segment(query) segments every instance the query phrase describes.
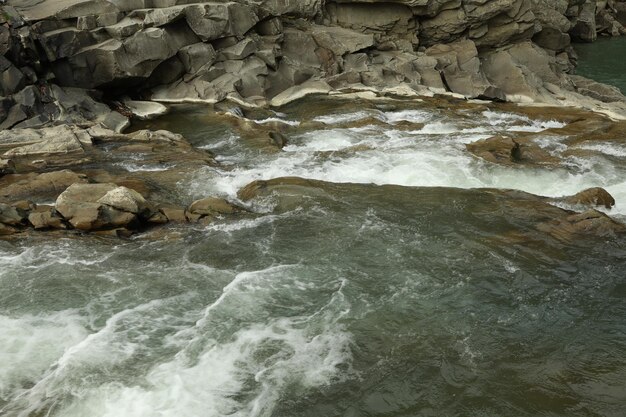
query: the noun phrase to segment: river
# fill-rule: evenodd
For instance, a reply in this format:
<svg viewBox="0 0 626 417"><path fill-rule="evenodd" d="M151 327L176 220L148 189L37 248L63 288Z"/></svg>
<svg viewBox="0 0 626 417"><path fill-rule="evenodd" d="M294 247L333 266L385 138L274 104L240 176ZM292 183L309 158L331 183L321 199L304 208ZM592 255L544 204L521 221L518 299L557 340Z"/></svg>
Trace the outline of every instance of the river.
<svg viewBox="0 0 626 417"><path fill-rule="evenodd" d="M626 63L624 59L626 55L626 37L620 37L616 38L599 38L595 43L584 43L575 45L575 49L579 56L576 74L618 87L624 93L626 93L626 78L624 74L626 70Z"/></svg>
<svg viewBox="0 0 626 417"><path fill-rule="evenodd" d="M465 143L512 131L539 132L564 126L560 121L535 119L498 109L451 110L422 105L407 109L389 105L326 101L314 106L292 106L274 116L294 128L283 151L273 151L209 116L206 108L181 106L149 126L183 133L194 145L213 151L222 166L198 170L178 183L182 200L218 195L235 201L239 188L256 179L296 176L336 183L322 191L304 190L299 197L280 204L272 197L251 202L255 217L225 218L206 226L173 226L163 239L52 238L34 237L19 243L0 243L0 412L2 416L124 417L269 416L623 416L626 394L626 242L616 238L589 238L567 244L537 233L531 221L514 218L515 209L482 187L512 188L546 196L568 195L592 186L605 186L619 202L610 214L623 221L626 214L626 145L622 142L597 144L585 158L570 157L566 167L517 169L488 164L465 151ZM562 139L549 132L540 143L552 153L563 152ZM509 244L505 234L513 227L531 235L525 244ZM145 169L130 160L125 169Z"/></svg>

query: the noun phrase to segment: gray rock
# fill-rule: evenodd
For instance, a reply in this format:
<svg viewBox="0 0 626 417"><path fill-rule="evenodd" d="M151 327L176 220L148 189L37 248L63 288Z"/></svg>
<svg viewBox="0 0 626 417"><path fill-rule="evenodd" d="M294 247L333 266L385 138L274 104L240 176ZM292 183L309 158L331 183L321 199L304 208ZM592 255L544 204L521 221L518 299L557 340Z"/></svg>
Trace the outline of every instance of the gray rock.
<svg viewBox="0 0 626 417"><path fill-rule="evenodd" d="M97 200L97 202L114 208L118 210L129 212L134 214L138 214L144 211L147 207L147 202L140 193L125 187L117 187L107 192L107 193Z"/></svg>
<svg viewBox="0 0 626 417"><path fill-rule="evenodd" d="M626 98L618 88L604 84L595 81L581 76L573 75L569 75L569 79L574 83L575 89L578 93L606 103L619 102L625 102Z"/></svg>
<svg viewBox="0 0 626 417"><path fill-rule="evenodd" d="M203 66L212 64L215 60L217 55L211 44L205 43L197 43L183 47L177 54L184 66L187 73L194 74L198 72Z"/></svg>
<svg viewBox="0 0 626 417"><path fill-rule="evenodd" d="M427 49L426 55L433 58L437 61L436 69L440 71L449 90L467 97L472 98L484 95L486 89L492 86L482 73L477 49L474 43L470 40L464 40L448 44L440 44Z"/></svg>
<svg viewBox="0 0 626 417"><path fill-rule="evenodd" d="M91 138L84 131L65 125L41 129L19 129L0 132L0 144L11 144L17 146L4 153L4 156L15 156L38 155L65 153L75 152L80 153L84 152L83 146L91 143Z"/></svg>
<svg viewBox="0 0 626 417"><path fill-rule="evenodd" d="M202 41L207 41L230 36L241 36L257 24L258 18L250 6L238 3L230 2L228 3L218 3L190 5L185 10L185 18L190 27Z"/></svg>
<svg viewBox="0 0 626 417"><path fill-rule="evenodd" d="M162 104L153 102L145 101L126 100L122 102L133 114L137 118L143 120L152 119L168 113L168 108Z"/></svg>
<svg viewBox="0 0 626 417"><path fill-rule="evenodd" d="M114 184L73 184L60 194L56 201L55 206L56 211L64 217L74 228L85 231L107 229L111 229L128 226L137 221L137 214L115 207L127 207L129 203L140 204L133 200L134 192L131 196L125 192L116 192L114 196L109 193L121 187ZM99 202L102 198L106 200L106 204Z"/></svg>
<svg viewBox="0 0 626 417"><path fill-rule="evenodd" d="M0 55L0 95L10 95L22 89L25 84L25 77L23 73L8 60L4 57Z"/></svg>
<svg viewBox="0 0 626 417"><path fill-rule="evenodd" d="M576 20L570 31L571 37L575 40L583 42L592 42L596 40L597 36L595 14L596 16L596 2L593 0L586 0L584 4L582 4L580 11Z"/></svg>
<svg viewBox="0 0 626 417"><path fill-rule="evenodd" d="M21 213L14 207L6 204L0 203L0 223L11 226L18 226L24 223L25 218L23 214Z"/></svg>
<svg viewBox="0 0 626 417"><path fill-rule="evenodd" d="M9 159L0 159L0 176L16 173L16 169L15 165L13 161Z"/></svg>

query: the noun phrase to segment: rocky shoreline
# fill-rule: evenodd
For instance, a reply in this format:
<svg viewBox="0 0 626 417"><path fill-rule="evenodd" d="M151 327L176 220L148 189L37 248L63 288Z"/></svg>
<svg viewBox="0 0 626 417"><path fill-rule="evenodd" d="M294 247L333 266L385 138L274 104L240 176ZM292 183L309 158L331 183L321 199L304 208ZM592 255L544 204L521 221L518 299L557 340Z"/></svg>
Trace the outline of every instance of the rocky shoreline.
<svg viewBox="0 0 626 417"><path fill-rule="evenodd" d="M197 168L218 164L210 152L195 148L181 136L167 131L138 130L127 134L132 120L149 119L168 112L164 103L205 103L244 137L249 136L275 151L286 144L291 127L279 121L261 125L250 121L256 114L271 120L274 110L310 95L328 95L351 100L430 100L444 106L479 106L488 101L560 107L540 110L566 121L573 142L623 131L623 125L597 113L605 113L615 120L626 119L626 99L617 89L574 75L576 56L570 40L593 41L598 34L623 35L626 16L626 3L512 0L440 2L418 0L371 2L305 0L298 2L268 0L219 3L181 0L10 0L0 7L0 94L0 235L18 237L32 230L60 230L126 236L171 222L210 222L219 216L253 216L243 204L209 196L193 203L175 198L178 179ZM532 144L532 133L511 137L495 137L467 145L469 152L492 163L525 167L563 163ZM563 233L623 233L623 226L599 211L571 220L574 211L562 209L557 219ZM596 189L560 201L588 207L611 206L607 191ZM115 167L132 155L141 155L141 163L162 167L157 171L126 172ZM526 196L544 209L554 202ZM522 106L515 111L540 113Z"/></svg>

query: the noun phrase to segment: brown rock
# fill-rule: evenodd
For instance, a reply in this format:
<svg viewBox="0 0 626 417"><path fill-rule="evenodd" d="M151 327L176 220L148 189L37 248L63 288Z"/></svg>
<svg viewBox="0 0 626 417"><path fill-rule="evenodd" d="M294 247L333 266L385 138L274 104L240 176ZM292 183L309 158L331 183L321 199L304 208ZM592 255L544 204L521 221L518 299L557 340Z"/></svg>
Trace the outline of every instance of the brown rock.
<svg viewBox="0 0 626 417"><path fill-rule="evenodd" d="M15 174L16 170L15 165L13 161L9 159L0 159L0 176L10 174Z"/></svg>
<svg viewBox="0 0 626 417"><path fill-rule="evenodd" d="M556 239L568 243L573 242L584 236L595 236L600 237L613 236L626 233L626 225L625 225L614 220L605 214L593 209L582 213L574 214L547 222L541 223L537 225L537 230L547 233Z"/></svg>
<svg viewBox="0 0 626 417"><path fill-rule="evenodd" d="M188 209L189 213L201 216L223 214L233 214L240 211L242 209L230 203L224 199L212 197L209 197L204 199L193 202Z"/></svg>
<svg viewBox="0 0 626 417"><path fill-rule="evenodd" d="M15 226L23 224L24 220L24 215L14 207L9 205L0 203L0 222L6 225Z"/></svg>
<svg viewBox="0 0 626 417"><path fill-rule="evenodd" d="M473 154L489 162L510 166L522 165L541 166L560 166L560 160L529 140L521 139L517 141L507 137L499 136L493 136L493 137L466 144L466 149Z"/></svg>
<svg viewBox="0 0 626 417"><path fill-rule="evenodd" d="M88 181L86 176L67 170L63 170L39 174L17 175L11 177L12 183L4 183L2 181L10 177L3 177L0 181L0 199L9 199L13 200L20 199L30 199L38 201L44 199L55 198L68 187L75 183L85 183Z"/></svg>
<svg viewBox="0 0 626 417"><path fill-rule="evenodd" d="M296 189L304 187L309 188L317 188L321 182L320 181L310 180L298 177L282 177L269 180L256 180L240 189L237 197L243 201L247 201L256 197L269 194L275 189L283 189L287 188L292 189Z"/></svg>
<svg viewBox="0 0 626 417"><path fill-rule="evenodd" d="M171 222L177 222L184 223L188 221L188 220L185 214L185 210L181 208L175 207L162 207L160 210L167 218Z"/></svg>
<svg viewBox="0 0 626 417"><path fill-rule="evenodd" d="M49 229L65 229L66 227L62 219L51 211L46 211L44 212L34 212L29 215L28 219L31 224L36 230Z"/></svg>
<svg viewBox="0 0 626 417"><path fill-rule="evenodd" d="M75 228L84 231L132 226L137 220L136 212L140 210L140 201L134 200L136 192L111 184L79 184L68 187L57 199L55 206L56 210Z"/></svg>
<svg viewBox="0 0 626 417"><path fill-rule="evenodd" d="M577 205L585 205L593 207L596 206L604 206L605 208L610 209L615 205L615 200L611 194L601 187L594 187L582 191L574 195L568 197L564 197L561 201L562 201L568 204Z"/></svg>
<svg viewBox="0 0 626 417"><path fill-rule="evenodd" d="M157 224L165 224L169 222L168 218L163 212L159 211L157 211L157 212L151 215L147 220L148 223Z"/></svg>
<svg viewBox="0 0 626 417"><path fill-rule="evenodd" d="M0 236L5 236L14 234L18 232L18 230L12 227L0 223Z"/></svg>

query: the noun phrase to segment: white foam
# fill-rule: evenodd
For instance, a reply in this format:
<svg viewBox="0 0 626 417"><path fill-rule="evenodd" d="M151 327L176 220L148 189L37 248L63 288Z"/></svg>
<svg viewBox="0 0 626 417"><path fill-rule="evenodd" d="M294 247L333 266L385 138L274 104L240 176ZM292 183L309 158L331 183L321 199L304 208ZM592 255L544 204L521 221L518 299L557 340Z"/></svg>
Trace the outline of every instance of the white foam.
<svg viewBox="0 0 626 417"><path fill-rule="evenodd" d="M45 315L34 315L26 314L15 317L0 315L0 380L0 398L9 401L23 392L23 386L39 379L64 353L68 349L85 338L88 333L85 327L84 319L74 310L68 310Z"/></svg>
<svg viewBox="0 0 626 417"><path fill-rule="evenodd" d="M374 116L389 123L404 120L425 123L422 128L408 131L388 126L366 126L355 128L336 128L308 132L293 136L283 152L251 158L243 158L228 170L212 168L199 171L187 187L195 197L214 193L236 199L237 190L255 180L265 180L286 176L295 176L332 182L348 182L432 187L437 186L467 188L490 187L516 189L540 195L555 197L576 193L590 187L605 187L618 198L618 205L612 213L623 213L619 199L626 205L622 170L601 155L594 158L566 157L563 168L530 168L520 169L492 164L475 157L465 149L465 144L495 135L515 131L540 132L546 129L563 127L563 123L555 121L536 121L522 115L504 112L486 111L471 117L442 116L422 110L394 112L382 112L375 110L364 110L345 114L323 116L316 119L330 124ZM553 155L561 156L567 148L563 141L564 137L552 132L533 140ZM621 155L622 149L616 146L590 145L608 155Z"/></svg>
<svg viewBox="0 0 626 417"><path fill-rule="evenodd" d="M113 164L122 168L130 172L157 172L166 171L176 166L173 164L157 164L159 165L153 164L139 164L127 162L121 162Z"/></svg>
<svg viewBox="0 0 626 417"><path fill-rule="evenodd" d="M595 151L603 153L604 154L621 158L626 157L626 146L614 143L608 142L595 142L591 143L585 143L576 147L580 149Z"/></svg>
<svg viewBox="0 0 626 417"><path fill-rule="evenodd" d="M300 122L299 121L295 121L287 120L281 118L275 117L264 118L266 119L255 120L251 120L256 123L261 125L271 123L280 123L292 126L299 126Z"/></svg>
<svg viewBox="0 0 626 417"><path fill-rule="evenodd" d="M365 119L371 117L380 117L380 113L369 111L359 111L355 112L339 114L332 114L328 115L318 116L311 120L315 122L319 122L330 125L335 124L339 124L353 122Z"/></svg>
<svg viewBox="0 0 626 417"><path fill-rule="evenodd" d="M64 417L83 416L103 417L182 416L253 416L270 415L285 391L299 390L304 394L312 387L316 388L351 377L351 335L336 321L350 309L342 293L345 281L336 289L326 304L310 314L276 318L270 318L265 306L275 303L274 299L283 289L292 297L312 290L312 283L303 284L296 279L305 269L298 266L282 265L261 270L240 273L225 287L221 295L204 310L203 317L192 326L178 333L178 338L187 341L176 355L154 366L137 383L125 384L118 381L78 388L78 395L58 413Z"/></svg>

